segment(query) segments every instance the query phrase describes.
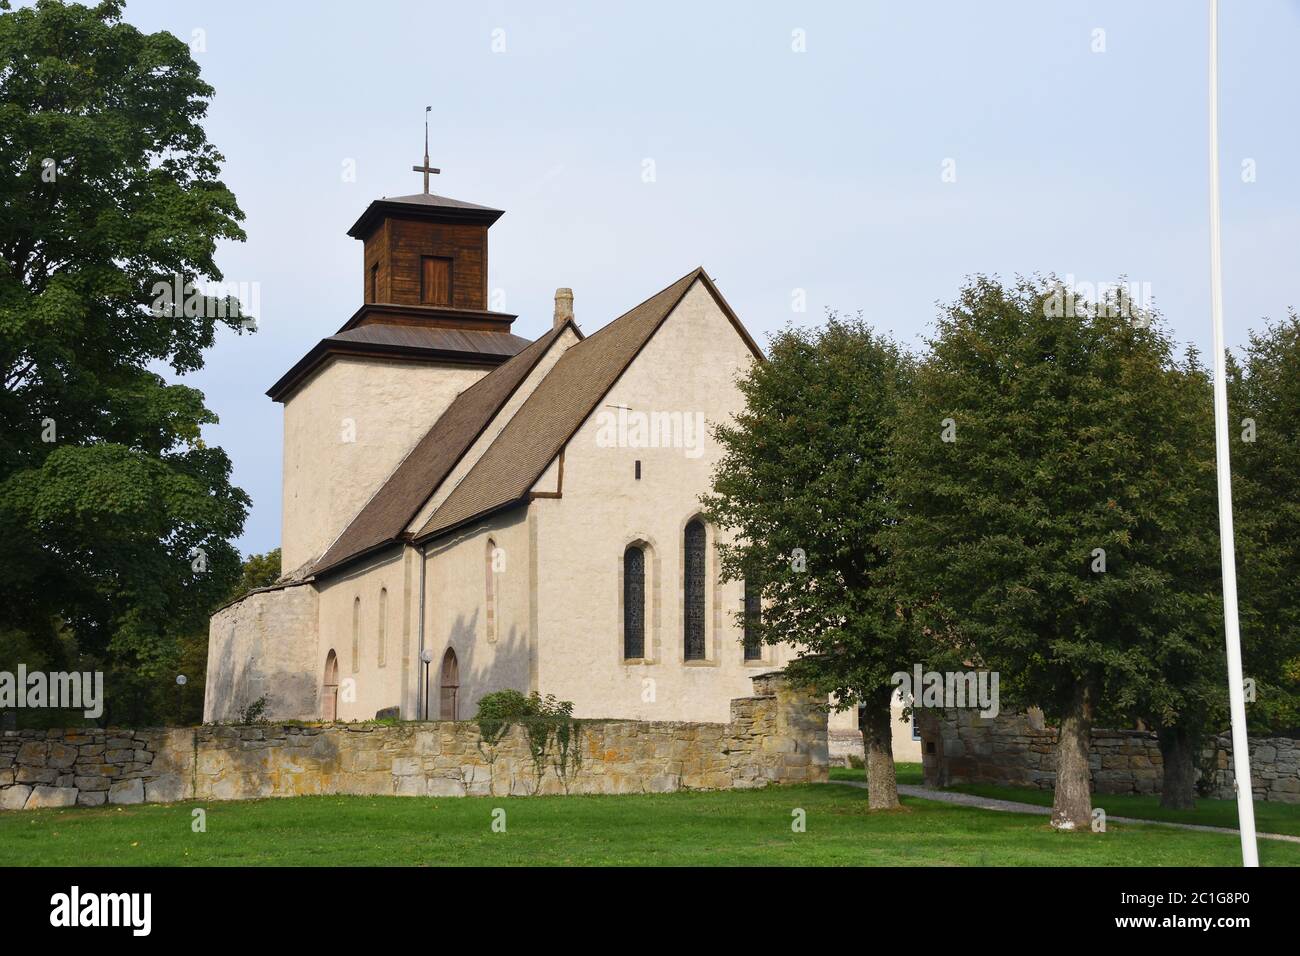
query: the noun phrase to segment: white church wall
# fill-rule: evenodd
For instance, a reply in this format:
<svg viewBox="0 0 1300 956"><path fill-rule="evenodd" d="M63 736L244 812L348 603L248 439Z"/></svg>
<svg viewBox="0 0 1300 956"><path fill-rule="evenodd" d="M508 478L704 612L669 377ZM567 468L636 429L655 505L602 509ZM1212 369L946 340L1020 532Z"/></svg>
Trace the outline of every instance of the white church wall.
<svg viewBox="0 0 1300 956"><path fill-rule="evenodd" d="M562 498L537 500L530 505L538 525L538 685L541 692L574 701L578 716L705 721L726 721L730 699L747 694L752 675L785 663L789 649L763 647L763 660L745 662L736 613L742 608L742 584L719 582L714 529L708 529L706 661L685 662L683 626L683 531L707 489L720 451L705 429L680 433L696 442L693 447L621 447L600 439L601 412L617 413L617 405L638 412L680 412L712 422L732 416L744 406L734 380L748 368L754 357L707 290L698 282L687 294L566 447ZM626 548L635 541L647 545L647 661L632 663L623 661L621 561ZM554 475L539 480L538 488L550 490ZM635 461L642 462L641 480L635 480Z"/></svg>
<svg viewBox="0 0 1300 956"><path fill-rule="evenodd" d="M405 362L344 356L329 361L293 394L284 405L282 564L287 573L318 557L332 543L414 445L459 393L486 374L486 369L446 364Z"/></svg>
<svg viewBox="0 0 1300 956"><path fill-rule="evenodd" d="M253 593L211 616L204 704L204 722L237 720L242 710L265 696L267 717L278 719L311 719L317 717L319 680L313 655L318 610L316 589L309 584Z"/></svg>
<svg viewBox="0 0 1300 956"><path fill-rule="evenodd" d="M319 622L316 639L310 643L315 655L310 669L319 684L323 679L327 657L332 649L337 656L339 685L336 717L341 720L372 720L380 710L400 706L402 717L414 717L410 708L415 660L412 639L418 583L418 553L407 547L395 547L317 583L319 591Z"/></svg>
<svg viewBox="0 0 1300 956"><path fill-rule="evenodd" d="M428 547L426 561L425 646L432 654L428 697L431 718L441 718L441 666L448 648L455 652L459 675L456 718L463 720L474 717L479 699L486 693L509 688L529 693L531 641L530 610L531 581L528 518L527 509L517 508L500 514ZM489 574L491 578L491 618L489 622Z"/></svg>

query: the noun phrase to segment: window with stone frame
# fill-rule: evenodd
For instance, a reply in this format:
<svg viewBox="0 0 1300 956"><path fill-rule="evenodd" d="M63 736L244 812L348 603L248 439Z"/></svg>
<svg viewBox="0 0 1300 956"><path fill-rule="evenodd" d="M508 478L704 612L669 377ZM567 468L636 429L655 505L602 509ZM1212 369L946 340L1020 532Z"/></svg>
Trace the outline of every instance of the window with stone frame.
<svg viewBox="0 0 1300 956"><path fill-rule="evenodd" d="M744 622L743 639L744 661L762 661L762 646L758 632L758 627L761 621L761 588L747 578L744 582Z"/></svg>
<svg viewBox="0 0 1300 956"><path fill-rule="evenodd" d="M698 518L687 524L684 535L684 658L688 661L701 661L706 659L706 567L707 561L706 542L707 538L705 526Z"/></svg>
<svg viewBox="0 0 1300 956"><path fill-rule="evenodd" d="M639 545L632 545L626 549L623 560L623 657L627 660L641 660L645 658L646 586L645 563L645 551Z"/></svg>

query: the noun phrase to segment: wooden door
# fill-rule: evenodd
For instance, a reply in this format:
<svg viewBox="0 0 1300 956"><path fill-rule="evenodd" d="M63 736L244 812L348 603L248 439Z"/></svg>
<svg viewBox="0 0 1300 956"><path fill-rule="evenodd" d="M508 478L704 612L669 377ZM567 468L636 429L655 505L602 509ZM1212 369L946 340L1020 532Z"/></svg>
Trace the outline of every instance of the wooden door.
<svg viewBox="0 0 1300 956"><path fill-rule="evenodd" d="M444 656L441 669L440 692L440 719L454 721L458 719L457 704L459 686L458 669L458 663L454 650L449 648Z"/></svg>
<svg viewBox="0 0 1300 956"><path fill-rule="evenodd" d="M426 256L422 258L421 283L421 304L440 306L451 306L451 258Z"/></svg>

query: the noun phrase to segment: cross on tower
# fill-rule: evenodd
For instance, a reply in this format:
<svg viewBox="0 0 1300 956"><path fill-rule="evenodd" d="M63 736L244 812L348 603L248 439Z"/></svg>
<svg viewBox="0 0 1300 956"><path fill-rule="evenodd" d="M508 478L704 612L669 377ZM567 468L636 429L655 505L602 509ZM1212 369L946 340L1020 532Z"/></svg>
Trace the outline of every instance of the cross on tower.
<svg viewBox="0 0 1300 956"><path fill-rule="evenodd" d="M428 139L428 115L431 110L431 106L426 106L425 125L425 138L424 161L422 166L413 166L411 170L423 173L423 191L425 195L429 195L429 178L430 174L440 174L440 169L430 167L429 162Z"/></svg>

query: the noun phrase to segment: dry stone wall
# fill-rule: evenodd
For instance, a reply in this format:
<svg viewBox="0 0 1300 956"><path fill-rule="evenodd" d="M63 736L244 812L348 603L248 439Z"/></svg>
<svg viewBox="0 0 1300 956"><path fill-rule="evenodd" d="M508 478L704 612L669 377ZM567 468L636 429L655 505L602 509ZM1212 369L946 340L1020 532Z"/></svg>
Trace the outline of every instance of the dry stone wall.
<svg viewBox="0 0 1300 956"><path fill-rule="evenodd" d="M420 722L387 726L371 724L220 726L155 730L72 730L7 732L0 740L0 809L19 809L196 800L231 800L321 794L436 796L635 793L752 788L770 784L826 781L828 760L824 705L812 695L794 689L777 673L754 678L756 696L733 700L728 724L579 720L566 740L553 729L542 746L520 726L512 726L495 741L485 740L476 722Z"/></svg>
<svg viewBox="0 0 1300 956"><path fill-rule="evenodd" d="M1025 714L1006 714L987 720L968 710L917 710L926 786L940 787L966 783L982 783L1051 789L1055 782L1055 728L1037 726ZM1164 766L1155 735L1146 731L1094 729L1091 736L1090 767L1094 792L1101 794L1131 793L1150 794L1159 793ZM1300 742L1286 737L1250 739L1253 794L1256 800L1300 803ZM1206 742L1201 763L1211 797L1229 799L1235 797L1230 738L1221 735Z"/></svg>

